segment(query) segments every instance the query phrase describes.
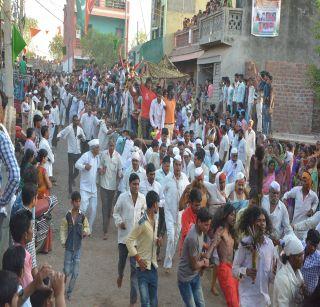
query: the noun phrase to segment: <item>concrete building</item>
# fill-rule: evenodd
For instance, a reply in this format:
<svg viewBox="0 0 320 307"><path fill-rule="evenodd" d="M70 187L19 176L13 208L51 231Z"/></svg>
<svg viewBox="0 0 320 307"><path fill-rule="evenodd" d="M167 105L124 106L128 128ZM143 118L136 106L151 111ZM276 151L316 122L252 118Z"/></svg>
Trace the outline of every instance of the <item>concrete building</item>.
<svg viewBox="0 0 320 307"><path fill-rule="evenodd" d="M307 134L319 130L320 109L314 101L314 96L306 81L307 77L308 63L319 63L319 59L314 49L317 43L313 35L313 28L316 20L320 20L316 8L315 1L291 0L281 2L281 16L279 37L259 37L251 35L252 0L239 0L233 8L223 8L199 20L198 25L184 30L175 32L173 41L176 45L170 55L171 59L180 70L188 73L196 79L198 85L203 84L206 79L212 79L215 89L215 99L218 99L220 81L222 76L229 76L232 81L235 73L242 73L249 76L253 69L270 71L274 78L273 82L276 95L276 107L273 119L273 130L282 132ZM288 123L288 112L298 119Z"/></svg>
<svg viewBox="0 0 320 307"><path fill-rule="evenodd" d="M123 0L95 0L95 4L90 17L88 29L92 28L97 31L103 33L112 33L125 40L126 44L126 53L128 49L128 35L127 31L130 18L130 5L129 1ZM64 71L72 71L76 64L85 58L82 55L80 46L81 32L77 25L77 14L75 0L68 0L64 8L64 41L66 48L66 55L63 62Z"/></svg>

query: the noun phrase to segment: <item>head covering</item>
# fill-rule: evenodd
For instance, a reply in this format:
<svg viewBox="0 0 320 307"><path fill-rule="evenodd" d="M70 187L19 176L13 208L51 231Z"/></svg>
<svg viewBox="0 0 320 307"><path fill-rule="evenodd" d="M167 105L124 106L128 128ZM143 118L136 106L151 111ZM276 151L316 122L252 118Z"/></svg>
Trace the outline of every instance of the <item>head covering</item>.
<svg viewBox="0 0 320 307"><path fill-rule="evenodd" d="M98 147L99 145L99 139L94 139L90 141L89 140L88 144L90 148L93 147Z"/></svg>
<svg viewBox="0 0 320 307"><path fill-rule="evenodd" d="M131 158L133 159L131 160L135 160L140 161L140 154L138 152L134 151L132 154Z"/></svg>
<svg viewBox="0 0 320 307"><path fill-rule="evenodd" d="M245 179L245 175L241 172L239 172L236 174L235 181L239 181Z"/></svg>
<svg viewBox="0 0 320 307"><path fill-rule="evenodd" d="M216 165L212 165L210 168L210 172L213 174L217 174L218 170L218 169Z"/></svg>
<svg viewBox="0 0 320 307"><path fill-rule="evenodd" d="M215 148L216 146L215 147L214 143L210 143L209 146L209 148Z"/></svg>
<svg viewBox="0 0 320 307"><path fill-rule="evenodd" d="M33 93L34 94L36 95L37 93L38 95L38 91L36 90L34 90Z"/></svg>
<svg viewBox="0 0 320 307"><path fill-rule="evenodd" d="M293 255L297 255L303 252L304 250L304 248L301 242L296 236L294 233L290 233L290 234L286 236L283 238L284 242L284 253L288 256Z"/></svg>
<svg viewBox="0 0 320 307"><path fill-rule="evenodd" d="M194 173L195 177L198 177L202 175L203 173L203 169L200 167L199 167L195 169Z"/></svg>
<svg viewBox="0 0 320 307"><path fill-rule="evenodd" d="M185 148L184 152L184 156L191 156L192 154L189 148Z"/></svg>
<svg viewBox="0 0 320 307"><path fill-rule="evenodd" d="M238 152L237 148L232 148L231 150L231 154L238 154Z"/></svg>
<svg viewBox="0 0 320 307"><path fill-rule="evenodd" d="M304 178L307 182L309 190L310 189L312 185L312 180L311 176L309 172L303 172L302 177L303 180Z"/></svg>
<svg viewBox="0 0 320 307"><path fill-rule="evenodd" d="M202 140L198 138L198 139L195 140L195 145L199 145L198 144L202 146Z"/></svg>
<svg viewBox="0 0 320 307"><path fill-rule="evenodd" d="M43 115L47 115L51 113L47 110L44 110L43 113Z"/></svg>
<svg viewBox="0 0 320 307"><path fill-rule="evenodd" d="M181 162L182 162L181 156L178 154L174 156L174 160Z"/></svg>
<svg viewBox="0 0 320 307"><path fill-rule="evenodd" d="M175 147L174 146L173 151L174 156L181 154L180 153L180 151L178 147Z"/></svg>
<svg viewBox="0 0 320 307"><path fill-rule="evenodd" d="M274 191L279 192L280 192L280 186L278 182L276 181L272 181L270 185L270 189L271 187Z"/></svg>

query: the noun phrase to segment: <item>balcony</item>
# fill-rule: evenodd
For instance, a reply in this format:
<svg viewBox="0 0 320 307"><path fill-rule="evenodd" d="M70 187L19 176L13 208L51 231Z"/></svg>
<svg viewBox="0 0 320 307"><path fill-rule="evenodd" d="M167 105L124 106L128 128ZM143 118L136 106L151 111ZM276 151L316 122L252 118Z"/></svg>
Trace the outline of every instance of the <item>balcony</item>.
<svg viewBox="0 0 320 307"><path fill-rule="evenodd" d="M222 8L222 9L207 16L200 19L199 26L200 33L199 42L200 45L214 45L222 44L231 45L234 40L235 36L240 36L242 32L243 18L243 9L227 8Z"/></svg>
<svg viewBox="0 0 320 307"><path fill-rule="evenodd" d="M199 42L199 27L197 26L193 26L186 29L180 30L179 30L174 34L175 44L175 48L179 48L186 47L192 45L198 44Z"/></svg>
<svg viewBox="0 0 320 307"><path fill-rule="evenodd" d="M112 8L121 9L125 9L126 3L125 5L125 0L105 0L105 7Z"/></svg>

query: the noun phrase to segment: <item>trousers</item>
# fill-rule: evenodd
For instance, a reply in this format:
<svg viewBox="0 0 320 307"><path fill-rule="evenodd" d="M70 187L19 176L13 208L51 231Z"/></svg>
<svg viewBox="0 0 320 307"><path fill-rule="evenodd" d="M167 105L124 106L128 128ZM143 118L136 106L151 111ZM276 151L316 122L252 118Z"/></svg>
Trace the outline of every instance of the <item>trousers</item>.
<svg viewBox="0 0 320 307"><path fill-rule="evenodd" d="M97 192L93 193L85 191L80 189L81 199L81 206L80 208L82 212L86 215L87 211L89 211L88 214L88 219L91 232L92 234L93 224L94 222L96 217L97 203Z"/></svg>
<svg viewBox="0 0 320 307"><path fill-rule="evenodd" d="M262 104L261 102L257 102L256 107L257 124L257 132L262 132Z"/></svg>
<svg viewBox="0 0 320 307"><path fill-rule="evenodd" d="M137 268L137 277L140 295L141 305L143 307L157 307L158 305L157 291L158 285L158 276L157 269L152 265L150 270L141 271L140 268Z"/></svg>
<svg viewBox="0 0 320 307"><path fill-rule="evenodd" d="M79 171L75 166L76 161L80 158L81 155L79 154L68 153L68 167L69 171L68 178L68 185L69 193L72 193L72 186L75 180L79 173Z"/></svg>
<svg viewBox="0 0 320 307"><path fill-rule="evenodd" d="M71 276L67 290L67 295L70 296L74 288L77 278L79 274L80 264L81 249L74 251L65 250L64 263L64 273L67 277Z"/></svg>
<svg viewBox="0 0 320 307"><path fill-rule="evenodd" d="M102 206L102 213L103 227L103 231L105 235L108 231L111 215L114 203L115 195L117 191L115 190L111 190L105 189L101 187L100 189L100 193Z"/></svg>

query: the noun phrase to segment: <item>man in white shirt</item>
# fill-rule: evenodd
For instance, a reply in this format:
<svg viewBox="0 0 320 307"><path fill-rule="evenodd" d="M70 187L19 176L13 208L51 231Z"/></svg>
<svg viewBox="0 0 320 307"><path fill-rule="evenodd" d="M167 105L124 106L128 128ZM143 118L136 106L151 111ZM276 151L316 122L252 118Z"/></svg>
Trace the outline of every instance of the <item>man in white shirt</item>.
<svg viewBox="0 0 320 307"><path fill-rule="evenodd" d="M161 130L164 126L165 116L165 107L166 107L165 103L162 99L162 90L158 88L157 93L157 98L155 99L151 102L149 114L151 126L155 129Z"/></svg>
<svg viewBox="0 0 320 307"><path fill-rule="evenodd" d="M155 176L155 180L160 183L161 187L162 186L165 184L166 180L166 176L171 174L170 169L171 159L170 161L170 156L165 156L162 161L162 164L160 169L156 170Z"/></svg>
<svg viewBox="0 0 320 307"><path fill-rule="evenodd" d="M253 84L253 79L251 78L249 78L248 83L248 103L246 115L246 119L247 121L251 120L252 116L252 112L253 104L254 104L256 99L255 88Z"/></svg>
<svg viewBox="0 0 320 307"><path fill-rule="evenodd" d="M192 154L189 148L186 148L184 151L183 158L184 162L182 168L182 172L184 172L188 177L188 173L189 175L191 169L194 167L194 162L190 159L192 159Z"/></svg>
<svg viewBox="0 0 320 307"><path fill-rule="evenodd" d="M219 148L219 158L222 166L225 164L228 158L229 150L230 146L229 139L227 134L227 130L226 126L222 126L221 131L222 129L222 137Z"/></svg>
<svg viewBox="0 0 320 307"><path fill-rule="evenodd" d="M48 157L47 161L44 166L47 172L49 177L52 177L53 175L53 171L54 155L48 140L49 138L49 130L48 126L42 126L41 129L41 133L42 137L39 144L39 150L41 149L45 149L48 153Z"/></svg>
<svg viewBox="0 0 320 307"><path fill-rule="evenodd" d="M227 183L231 183L235 182L236 175L240 172L245 173L245 170L241 160L238 159L238 151L236 148L232 148L231 151L231 159L226 162L222 170L222 172L226 174L227 178Z"/></svg>
<svg viewBox="0 0 320 307"><path fill-rule="evenodd" d="M209 168L204 164L205 152L202 148L194 154L194 162L193 166L190 167L189 172L187 175L191 183L195 178L195 169L199 167L200 167L203 169L204 175L204 180L207 181L208 181L209 177Z"/></svg>
<svg viewBox="0 0 320 307"><path fill-rule="evenodd" d="M244 132L241 128L238 133L238 138L239 142L238 145L238 158L242 163L244 167L246 166L247 152L247 146L246 141L244 137Z"/></svg>
<svg viewBox="0 0 320 307"><path fill-rule="evenodd" d="M280 194L280 186L278 182L274 181L270 184L269 195L264 195L262 199L262 207L268 214L272 223L273 227L272 238L274 242L280 240L285 235L289 234L292 230L289 219L289 215L286 206L279 200Z"/></svg>
<svg viewBox="0 0 320 307"><path fill-rule="evenodd" d="M127 258L128 254L128 250L125 244L128 236L131 232L142 216L146 209L146 201L144 195L139 192L139 186L140 180L138 174L132 173L129 178L129 190L120 195L114 207L113 216L115 224L118 229L118 248L119 252L118 271L118 275L117 284L119 289L122 285L122 282ZM137 296L138 286L136 272L136 261L134 257L130 257L130 268L131 272L130 277L130 303L132 307L137 301Z"/></svg>
<svg viewBox="0 0 320 307"><path fill-rule="evenodd" d="M53 120L52 135L52 146L55 147L57 146L57 140L58 128L60 124L60 119L59 108L57 98L55 98L52 102L51 115Z"/></svg>
<svg viewBox="0 0 320 307"><path fill-rule="evenodd" d="M108 238L107 236L109 224L118 185L119 179L122 178L122 171L121 158L119 154L115 150L115 145L113 141L110 141L108 150L102 152L100 158L100 166L99 170L100 176L100 192L102 207L102 217L103 223L104 241Z"/></svg>
<svg viewBox="0 0 320 307"><path fill-rule="evenodd" d="M209 149L210 150L206 150L205 160L204 161L206 166L210 169L210 167L220 160L219 157L218 151L214 143L211 143L208 145Z"/></svg>
<svg viewBox="0 0 320 307"><path fill-rule="evenodd" d="M79 120L77 115L74 115L72 119L72 123L58 133L57 138L67 139L68 165L69 172L68 175L68 182L69 194L73 193L72 192L72 186L74 185L76 177L78 176L79 172L75 165L76 161L80 158L81 152L81 140L85 141L85 135L82 129L79 125Z"/></svg>
<svg viewBox="0 0 320 307"><path fill-rule="evenodd" d="M80 172L80 183L81 205L81 210L85 215L89 208L90 212L88 218L91 232L92 234L93 224L96 216L97 202L97 187L96 182L98 169L100 165L99 152L99 139L93 139L88 143L89 147L89 151L83 154L80 158L76 163L75 166Z"/></svg>
<svg viewBox="0 0 320 307"><path fill-rule="evenodd" d="M167 241L166 254L164 262L164 267L168 273L172 266L172 261L175 253L176 247L178 242L181 229L181 221L182 211L179 212L178 207L179 202L180 198L186 187L189 183L187 176L183 173L181 171L182 166L181 165L182 160L180 155L174 156L173 169L174 167L173 174L167 175L165 183L163 187L163 192L165 200L164 210L165 214L165 219L167 231Z"/></svg>
<svg viewBox="0 0 320 307"><path fill-rule="evenodd" d="M161 188L161 184L155 180L155 178L156 170L154 164L150 163L146 165L146 176L144 180L140 183L140 187L139 189L142 194L146 196L149 191L155 191L160 197ZM161 207L161 201L159 204L159 207Z"/></svg>
<svg viewBox="0 0 320 307"><path fill-rule="evenodd" d="M248 175L249 171L249 168L252 155L256 154L255 153L256 147L256 134L254 130L253 129L253 124L254 124L253 120L249 120L248 123L248 127L246 131L245 132L245 137L247 146L246 155L247 153L246 166L246 172Z"/></svg>

